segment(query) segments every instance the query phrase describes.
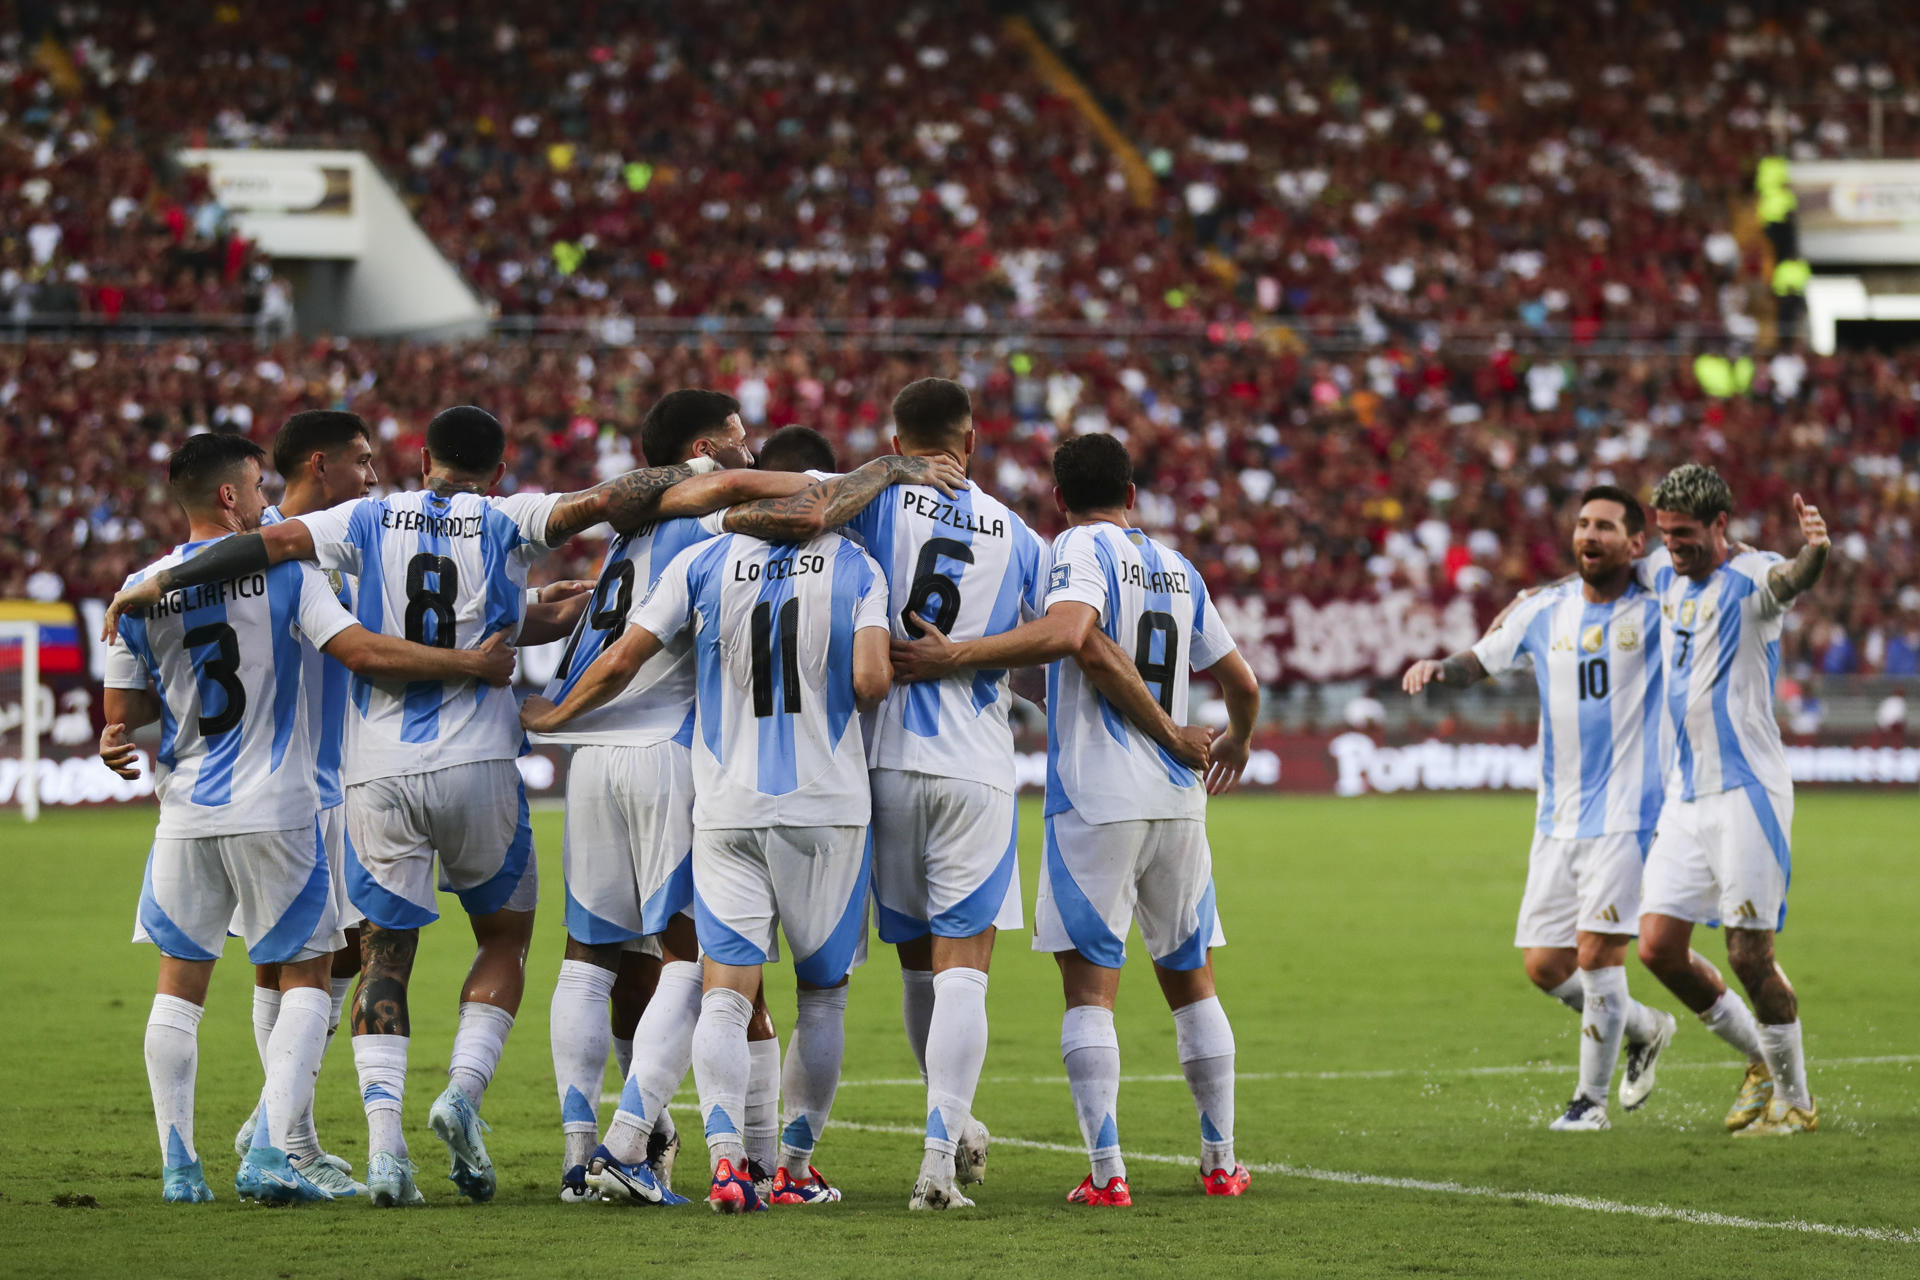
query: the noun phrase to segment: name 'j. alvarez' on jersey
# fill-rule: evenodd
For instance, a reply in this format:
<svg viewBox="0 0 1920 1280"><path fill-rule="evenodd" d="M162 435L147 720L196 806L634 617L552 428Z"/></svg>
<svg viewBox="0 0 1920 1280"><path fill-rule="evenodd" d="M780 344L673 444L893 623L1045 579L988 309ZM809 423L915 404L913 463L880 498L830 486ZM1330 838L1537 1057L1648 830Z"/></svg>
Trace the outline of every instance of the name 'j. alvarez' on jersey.
<svg viewBox="0 0 1920 1280"><path fill-rule="evenodd" d="M930 487L902 485L888 490L851 520L843 530L863 543L887 577L892 635L905 641L921 634L905 620L909 612L918 615L958 642L1003 632L1040 612L1051 555L1047 547L1011 510L977 488L961 490L951 500ZM868 763L872 767L974 779L1010 793L1015 787L1013 743L1008 721L1009 695L1005 670L957 672L940 680L897 685L868 721Z"/></svg>
<svg viewBox="0 0 1920 1280"><path fill-rule="evenodd" d="M529 565L551 549L545 538L548 518L560 495L516 495L502 498L416 491L347 503L299 519L310 531L320 566L357 578L356 615L369 630L432 646L473 649L499 631L516 638L523 619L524 588ZM434 771L457 764L516 757L526 749L513 690L476 681L381 682L353 676L343 777L347 784Z"/></svg>

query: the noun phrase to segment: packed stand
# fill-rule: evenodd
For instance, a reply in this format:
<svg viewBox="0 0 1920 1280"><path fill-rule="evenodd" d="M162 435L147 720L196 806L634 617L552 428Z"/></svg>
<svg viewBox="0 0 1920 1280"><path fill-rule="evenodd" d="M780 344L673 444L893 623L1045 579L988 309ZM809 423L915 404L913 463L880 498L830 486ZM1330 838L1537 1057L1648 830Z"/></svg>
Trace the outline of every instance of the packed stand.
<svg viewBox="0 0 1920 1280"><path fill-rule="evenodd" d="M180 532L160 478L166 454L196 427L243 431L263 441L298 408L348 406L376 428L383 484L415 483L425 422L445 405L475 401L500 415L513 434L508 490L581 488L639 463L632 431L653 399L676 386L712 385L737 395L755 438L791 421L821 427L849 467L887 448L887 404L907 380L933 373L960 377L973 388L981 448L974 475L1046 534L1062 527L1051 500L1048 457L1060 434L1105 429L1123 433L1139 467L1140 523L1178 542L1223 599L1281 620L1295 601L1374 600L1394 591L1442 604L1465 593L1482 621L1517 588L1562 574L1569 564L1566 499L1603 477L1645 493L1670 465L1700 457L1724 471L1740 504L1733 530L1763 548L1796 549L1789 498L1798 489L1824 509L1838 547L1825 581L1794 615L1786 654L1790 667L1913 675L1920 648L1920 354L1782 360L1764 368L1750 397L1706 399L1678 360L1527 361L1510 353L1440 362L1411 347L1333 361L1224 348L1202 356L903 356L821 339L786 350L546 348L494 344L448 347L354 343L171 343L150 348L39 345L0 347L0 596L101 597ZM595 547L549 566L556 575L591 573Z"/></svg>

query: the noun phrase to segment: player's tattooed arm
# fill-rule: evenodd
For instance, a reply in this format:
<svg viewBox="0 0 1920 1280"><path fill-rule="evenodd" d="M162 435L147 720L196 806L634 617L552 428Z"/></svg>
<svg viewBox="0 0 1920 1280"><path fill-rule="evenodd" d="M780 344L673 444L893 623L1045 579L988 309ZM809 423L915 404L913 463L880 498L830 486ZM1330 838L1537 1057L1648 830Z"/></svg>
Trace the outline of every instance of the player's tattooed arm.
<svg viewBox="0 0 1920 1280"><path fill-rule="evenodd" d="M1423 659L1411 665L1403 677L1402 688L1410 695L1418 694L1430 684L1452 687L1466 687L1486 677L1487 673L1480 659L1469 649L1442 660Z"/></svg>
<svg viewBox="0 0 1920 1280"><path fill-rule="evenodd" d="M1784 604L1811 588L1822 574L1830 551L1830 540L1824 519L1818 509L1805 503L1799 493L1793 495L1794 508L1805 544L1793 560L1774 566L1768 573L1768 584L1776 599Z"/></svg>
<svg viewBox="0 0 1920 1280"><path fill-rule="evenodd" d="M895 484L928 484L950 497L967 485L961 465L945 455L916 457L888 455L869 462L854 471L783 498L766 499L730 508L724 522L726 530L774 541L802 541L843 524L868 506L882 491Z"/></svg>
<svg viewBox="0 0 1920 1280"><path fill-rule="evenodd" d="M143 614L169 592L257 573L286 560L314 560L315 550L309 529L296 518L250 532L226 537L176 565L160 570L121 590L108 606L101 639L110 644L117 636L118 619L128 613Z"/></svg>
<svg viewBox="0 0 1920 1280"><path fill-rule="evenodd" d="M692 477L714 470L717 464L704 458L669 466L644 468L630 471L589 489L564 495L550 512L543 540L554 546L604 521L623 534L658 516L659 499L672 487Z"/></svg>
<svg viewBox="0 0 1920 1280"><path fill-rule="evenodd" d="M595 659L559 705L541 696L529 697L521 707L521 720L524 730L536 733L556 732L577 717L606 703L626 688L645 661L661 649L662 643L653 633L638 625L629 625L616 642Z"/></svg>
<svg viewBox="0 0 1920 1280"><path fill-rule="evenodd" d="M354 1035L411 1035L407 988L417 948L418 930L385 929L369 922L362 927L361 940L362 979L354 1001L352 1025Z"/></svg>

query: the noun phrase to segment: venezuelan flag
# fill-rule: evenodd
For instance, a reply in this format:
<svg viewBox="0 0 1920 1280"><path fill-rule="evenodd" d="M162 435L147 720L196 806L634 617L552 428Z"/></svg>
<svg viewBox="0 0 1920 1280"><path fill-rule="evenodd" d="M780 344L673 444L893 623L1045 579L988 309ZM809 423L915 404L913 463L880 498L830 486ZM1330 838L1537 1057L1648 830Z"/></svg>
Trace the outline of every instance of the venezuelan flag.
<svg viewBox="0 0 1920 1280"><path fill-rule="evenodd" d="M80 631L80 621L74 606L66 603L45 603L29 601L0 601L0 622L33 622L39 624L39 667L42 677L53 675L81 675L86 671ZM21 645L0 640L0 672L18 671L22 662Z"/></svg>

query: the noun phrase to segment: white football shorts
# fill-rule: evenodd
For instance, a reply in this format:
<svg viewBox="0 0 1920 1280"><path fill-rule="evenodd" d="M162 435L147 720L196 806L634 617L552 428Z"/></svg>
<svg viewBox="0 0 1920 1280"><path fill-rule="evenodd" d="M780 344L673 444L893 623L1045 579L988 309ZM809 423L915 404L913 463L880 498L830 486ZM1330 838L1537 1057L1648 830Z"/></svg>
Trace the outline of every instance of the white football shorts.
<svg viewBox="0 0 1920 1280"><path fill-rule="evenodd" d="M1130 923L1137 922L1150 955L1163 969L1190 970L1205 966L1209 948L1226 944L1217 914L1205 822L1199 819L1155 819L1089 824L1071 809L1046 818L1043 863L1036 904L1033 949L1048 952L1073 950L1100 967L1121 968L1125 959L1125 940Z"/></svg>
<svg viewBox="0 0 1920 1280"><path fill-rule="evenodd" d="M1610 834L1591 838L1557 839L1536 830L1529 857L1529 867L1515 934L1515 947L1575 948L1578 932L1637 936L1643 863L1652 832Z"/></svg>
<svg viewBox="0 0 1920 1280"><path fill-rule="evenodd" d="M951 938L971 938L989 927L1018 930L1023 924L1017 850L1016 800L1011 793L974 781L880 768L870 773L872 796L873 886L879 936L884 943L898 944L931 934Z"/></svg>
<svg viewBox="0 0 1920 1280"><path fill-rule="evenodd" d="M364 918L349 900L346 883L346 864L349 857L349 842L346 831L345 802L320 811L318 821L327 856L338 926L343 930L357 928ZM241 935L238 919L228 929L235 936Z"/></svg>
<svg viewBox="0 0 1920 1280"><path fill-rule="evenodd" d="M483 915L505 909L530 912L537 903L537 876L524 784L513 760L492 760L459 764L431 772L367 781L346 787L346 808L351 857L347 870L350 901L372 924L391 929L419 928L438 919L435 867L438 858L438 888L456 893L469 915Z"/></svg>
<svg viewBox="0 0 1920 1280"><path fill-rule="evenodd" d="M324 843L317 820L303 828L222 836L155 839L148 859L132 941L155 943L164 955L182 960L213 961L220 956L230 929L245 941L250 959L255 964L293 963L336 951L344 945Z"/></svg>
<svg viewBox="0 0 1920 1280"><path fill-rule="evenodd" d="M1778 931L1784 928L1791 871L1790 841L1793 807L1793 793L1777 794L1755 784L1683 801L1670 795L1663 807L1645 869L1641 910L1714 926Z"/></svg>
<svg viewBox="0 0 1920 1280"><path fill-rule="evenodd" d="M778 960L776 929L785 933L798 979L814 987L834 987L862 959L872 852L865 826L726 828L696 829L693 846L696 927L702 954L720 963L743 967Z"/></svg>
<svg viewBox="0 0 1920 1280"><path fill-rule="evenodd" d="M693 790L690 749L671 740L642 746L583 745L574 750L568 775L563 850L567 931L574 940L592 946L631 944L660 933L675 914L692 914Z"/></svg>

